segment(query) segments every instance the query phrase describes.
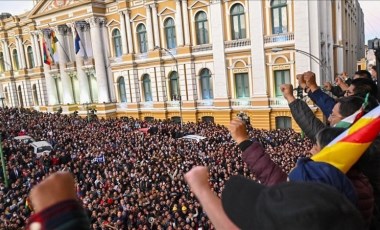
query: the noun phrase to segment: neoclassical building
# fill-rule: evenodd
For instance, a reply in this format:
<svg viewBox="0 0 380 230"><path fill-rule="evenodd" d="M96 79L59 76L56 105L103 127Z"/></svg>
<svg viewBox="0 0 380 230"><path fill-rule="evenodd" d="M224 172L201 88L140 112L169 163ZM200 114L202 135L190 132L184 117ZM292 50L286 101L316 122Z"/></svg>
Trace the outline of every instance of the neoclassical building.
<svg viewBox="0 0 380 230"><path fill-rule="evenodd" d="M127 0L53 0L49 1L38 1L30 12L18 16L3 17L0 21L0 93L4 106L33 108L40 111L53 112L61 108L66 115L75 111L84 116L89 106L96 107L98 117L132 116L143 119L164 118L180 119L184 121L211 120L221 124L227 124L231 118L242 110L249 115L254 126L258 128L278 128L289 127L298 128L292 120L287 104L281 96L279 86L284 83L296 83L295 74L310 70L315 72L320 83L334 78L335 74L345 71L352 75L356 69L356 62L364 57L364 30L363 13L357 0L319 1L269 0L256 1L242 0ZM323 117L319 110L311 105L318 116Z"/></svg>

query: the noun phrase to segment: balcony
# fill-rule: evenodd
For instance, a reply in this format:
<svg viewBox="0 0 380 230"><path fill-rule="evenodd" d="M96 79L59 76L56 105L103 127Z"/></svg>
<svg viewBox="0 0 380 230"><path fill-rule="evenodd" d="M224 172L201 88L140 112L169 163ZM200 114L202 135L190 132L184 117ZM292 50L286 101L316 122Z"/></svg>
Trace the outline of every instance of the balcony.
<svg viewBox="0 0 380 230"><path fill-rule="evenodd" d="M154 106L152 101L147 101L149 102L140 102L140 108L153 108Z"/></svg>
<svg viewBox="0 0 380 230"><path fill-rule="evenodd" d="M198 52L207 51L212 50L212 44L202 44L204 45L199 45L191 47L191 52L195 53Z"/></svg>
<svg viewBox="0 0 380 230"><path fill-rule="evenodd" d="M179 108L180 106L180 101L167 101L166 104L167 102L167 107L170 108Z"/></svg>
<svg viewBox="0 0 380 230"><path fill-rule="evenodd" d="M231 99L231 106L236 107L249 107L251 104L249 99Z"/></svg>
<svg viewBox="0 0 380 230"><path fill-rule="evenodd" d="M277 97L279 98L270 98L269 100L271 108L272 107L288 107L288 103L286 99L282 97Z"/></svg>
<svg viewBox="0 0 380 230"><path fill-rule="evenodd" d="M294 39L294 33L286 33L282 34L278 34L266 36L264 36L264 44L276 43L283 42L293 41Z"/></svg>
<svg viewBox="0 0 380 230"><path fill-rule="evenodd" d="M198 100L197 103L197 107L210 107L214 106L214 104L213 100Z"/></svg>
<svg viewBox="0 0 380 230"><path fill-rule="evenodd" d="M249 46L251 45L251 40L249 39L238 39L240 40L226 41L224 43L226 49L229 48L233 48Z"/></svg>

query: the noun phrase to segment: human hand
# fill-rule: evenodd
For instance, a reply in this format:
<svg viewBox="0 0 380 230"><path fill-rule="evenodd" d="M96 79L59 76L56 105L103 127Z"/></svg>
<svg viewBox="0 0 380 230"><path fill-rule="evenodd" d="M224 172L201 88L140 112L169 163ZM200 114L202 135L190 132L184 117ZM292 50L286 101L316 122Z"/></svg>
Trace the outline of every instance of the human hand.
<svg viewBox="0 0 380 230"><path fill-rule="evenodd" d="M313 72L309 71L308 71L304 73L304 79L306 83L306 85L312 92L316 90L317 88L318 90L318 86L316 82L315 75Z"/></svg>
<svg viewBox="0 0 380 230"><path fill-rule="evenodd" d="M328 91L331 91L332 87L332 84L329 82L325 82L324 85L324 89Z"/></svg>
<svg viewBox="0 0 380 230"><path fill-rule="evenodd" d="M290 103L295 100L295 98L293 94L293 86L290 84L282 84L280 87L281 90L285 99Z"/></svg>
<svg viewBox="0 0 380 230"><path fill-rule="evenodd" d="M77 199L75 188L75 184L74 179L71 173L67 172L58 172L51 175L44 180L33 188L30 193L29 197L33 208L35 212L39 212L51 206L63 201L68 200Z"/></svg>
<svg viewBox="0 0 380 230"><path fill-rule="evenodd" d="M233 139L235 140L237 144L239 144L244 141L248 139L249 139L249 137L247 132L245 123L241 120L237 118L231 120L229 128L229 130Z"/></svg>
<svg viewBox="0 0 380 230"><path fill-rule="evenodd" d="M191 190L193 191L195 195L199 195L199 191L200 192L204 189L210 189L210 186L208 181L209 177L208 168L204 166L195 166L188 172L184 175L184 177Z"/></svg>
<svg viewBox="0 0 380 230"><path fill-rule="evenodd" d="M306 80L305 82L303 74L297 74L296 76L298 83L299 86L303 89L305 89L307 87L306 84Z"/></svg>

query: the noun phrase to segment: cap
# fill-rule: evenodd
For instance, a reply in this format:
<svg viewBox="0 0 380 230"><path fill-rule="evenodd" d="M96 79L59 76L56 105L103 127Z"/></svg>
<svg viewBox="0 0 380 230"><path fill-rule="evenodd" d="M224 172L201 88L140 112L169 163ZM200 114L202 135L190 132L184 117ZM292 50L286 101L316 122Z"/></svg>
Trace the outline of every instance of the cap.
<svg viewBox="0 0 380 230"><path fill-rule="evenodd" d="M230 219L241 229L250 229L271 230L275 229L288 230L302 230L306 229L311 230L317 229L330 230L357 230L364 229L365 224L359 212L351 202L334 188L326 184L315 182L288 182L269 187L257 183L241 176L233 176L227 182L222 194L222 203L224 210Z"/></svg>

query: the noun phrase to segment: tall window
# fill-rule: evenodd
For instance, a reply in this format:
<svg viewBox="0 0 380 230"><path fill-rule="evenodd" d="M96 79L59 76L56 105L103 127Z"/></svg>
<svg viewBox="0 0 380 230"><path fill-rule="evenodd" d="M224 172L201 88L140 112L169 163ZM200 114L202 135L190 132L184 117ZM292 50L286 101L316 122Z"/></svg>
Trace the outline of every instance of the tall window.
<svg viewBox="0 0 380 230"><path fill-rule="evenodd" d="M172 72L170 76L169 83L170 89L169 87L170 93L170 97L173 99L171 100L177 99L180 94L179 85L179 80L177 72Z"/></svg>
<svg viewBox="0 0 380 230"><path fill-rule="evenodd" d="M202 11L202 12L197 13L195 17L196 28L197 42L198 45L204 44L208 44L209 43L208 30L208 24L207 17L206 13Z"/></svg>
<svg viewBox="0 0 380 230"><path fill-rule="evenodd" d="M244 7L240 4L235 4L231 9L231 19L232 35L232 39L234 40L246 38L246 29L245 20Z"/></svg>
<svg viewBox="0 0 380 230"><path fill-rule="evenodd" d="M143 87L144 97L146 102L151 101L152 101L151 84L150 76L147 74L146 73L143 77Z"/></svg>
<svg viewBox="0 0 380 230"><path fill-rule="evenodd" d="M124 77L120 77L118 80L119 95L121 103L122 102L127 102L126 94L125 85Z"/></svg>
<svg viewBox="0 0 380 230"><path fill-rule="evenodd" d="M280 117L276 117L275 120L276 125L276 129L287 129L292 127L291 122L291 118L286 116L278 116Z"/></svg>
<svg viewBox="0 0 380 230"><path fill-rule="evenodd" d="M250 96L249 93L249 86L248 73L241 73L239 74L235 74L235 82L236 98L246 98Z"/></svg>
<svg viewBox="0 0 380 230"><path fill-rule="evenodd" d="M290 84L290 71L288 70L278 70L280 71L275 71L275 93L276 97L282 96L282 93L280 88L281 84Z"/></svg>
<svg viewBox="0 0 380 230"><path fill-rule="evenodd" d="M170 19L165 20L164 26L166 39L167 44L167 48L170 49L175 48L176 46L176 39L175 26L174 21L172 18L168 18Z"/></svg>
<svg viewBox="0 0 380 230"><path fill-rule="evenodd" d="M18 95L19 105L20 107L24 107L23 98L23 96L21 86L18 86Z"/></svg>
<svg viewBox="0 0 380 230"><path fill-rule="evenodd" d="M200 76L200 80L202 92L202 99L211 99L213 98L212 85L210 71L207 69L203 69L201 72Z"/></svg>
<svg viewBox="0 0 380 230"><path fill-rule="evenodd" d="M18 54L16 49L15 48L12 52L13 61L14 67L14 69L18 70L19 68Z"/></svg>
<svg viewBox="0 0 380 230"><path fill-rule="evenodd" d="M32 88L33 98L34 105L38 106L39 104L38 98L38 94L36 84L34 84Z"/></svg>
<svg viewBox="0 0 380 230"><path fill-rule="evenodd" d="M27 50L27 54L29 63L29 68L33 68L35 66L34 61L33 55L33 51L31 46L28 46Z"/></svg>
<svg viewBox="0 0 380 230"><path fill-rule="evenodd" d="M4 72L5 71L4 58L3 52L0 52L0 72Z"/></svg>
<svg viewBox="0 0 380 230"><path fill-rule="evenodd" d="M147 51L147 35L146 28L144 24L139 24L137 28L137 33L138 41L139 45L140 53L146 53Z"/></svg>
<svg viewBox="0 0 380 230"><path fill-rule="evenodd" d="M118 29L114 29L112 33L112 38L114 49L114 53L115 57L120 57L122 54L122 45L120 31Z"/></svg>
<svg viewBox="0 0 380 230"><path fill-rule="evenodd" d="M272 33L274 34L287 33L288 31L287 9L287 0L273 0L271 1L272 15Z"/></svg>

